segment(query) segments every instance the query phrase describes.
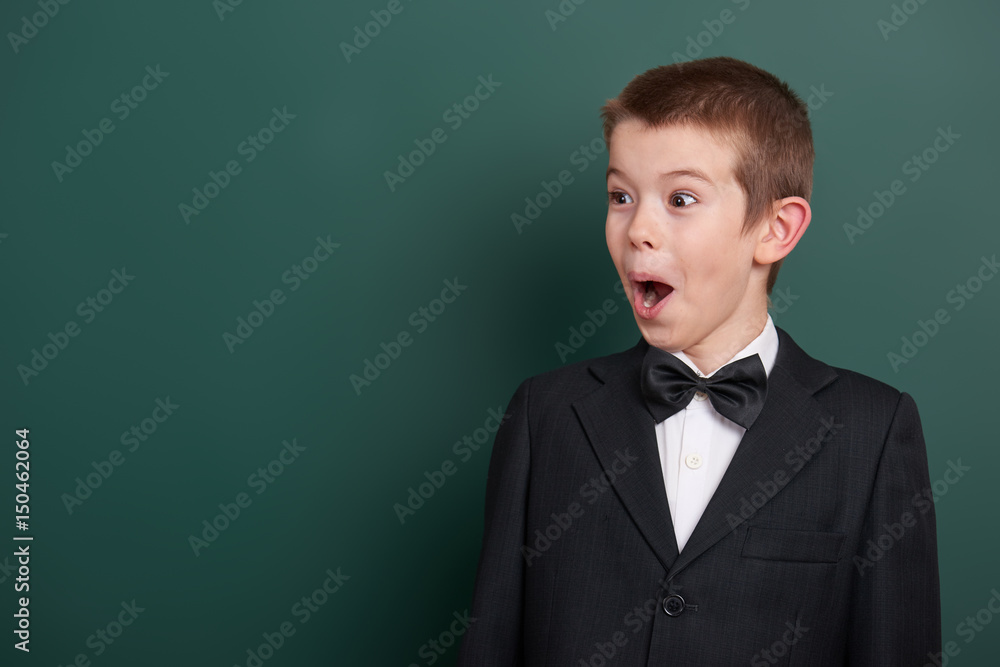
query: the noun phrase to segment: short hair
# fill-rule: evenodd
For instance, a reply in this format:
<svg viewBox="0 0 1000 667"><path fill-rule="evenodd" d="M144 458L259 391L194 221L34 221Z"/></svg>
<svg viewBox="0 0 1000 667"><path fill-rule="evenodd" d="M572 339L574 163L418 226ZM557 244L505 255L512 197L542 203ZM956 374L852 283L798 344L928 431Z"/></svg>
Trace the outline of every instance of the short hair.
<svg viewBox="0 0 1000 667"><path fill-rule="evenodd" d="M807 105L787 84L768 72L746 62L729 57L714 57L653 68L633 78L616 98L608 100L601 110L604 139L609 146L613 129L624 120L639 119L652 129L677 124L686 124L704 128L735 151L734 176L747 197L742 232L749 233L764 216L772 211L775 200L790 196L800 196L808 201L811 195L814 152ZM767 283L767 295L772 291L783 259L772 264Z"/></svg>

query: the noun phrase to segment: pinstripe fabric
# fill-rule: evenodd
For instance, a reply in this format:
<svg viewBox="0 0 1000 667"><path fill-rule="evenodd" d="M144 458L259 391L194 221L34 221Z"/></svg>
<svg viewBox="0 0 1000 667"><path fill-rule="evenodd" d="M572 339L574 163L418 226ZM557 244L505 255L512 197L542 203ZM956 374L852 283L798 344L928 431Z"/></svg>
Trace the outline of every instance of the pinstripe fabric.
<svg viewBox="0 0 1000 667"><path fill-rule="evenodd" d="M867 376L824 364L806 355L780 327L779 348L763 411L742 439L733 460L683 551L678 553L664 489L653 424L639 391L639 370L647 342L617 354L577 363L527 379L515 390L492 451L486 491L485 527L471 613L476 620L465 636L458 660L463 667L617 665L923 665L942 642L934 506L914 501L930 484L920 419L912 397ZM663 611L663 598L680 594L688 606L676 617ZM869 544L888 531L900 535L873 560Z"/></svg>

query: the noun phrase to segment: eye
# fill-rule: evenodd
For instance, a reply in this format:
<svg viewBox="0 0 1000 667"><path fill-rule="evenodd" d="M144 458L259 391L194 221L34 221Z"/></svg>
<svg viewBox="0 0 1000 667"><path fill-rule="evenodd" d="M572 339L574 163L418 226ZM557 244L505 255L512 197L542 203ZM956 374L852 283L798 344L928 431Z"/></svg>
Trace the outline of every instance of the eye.
<svg viewBox="0 0 1000 667"><path fill-rule="evenodd" d="M670 200L671 205L675 207L685 207L697 201L692 195L685 193L679 193L681 192L671 195Z"/></svg>
<svg viewBox="0 0 1000 667"><path fill-rule="evenodd" d="M634 203L628 194L619 190L608 191L608 197L609 203L623 205L623 204ZM621 201L623 197L628 201Z"/></svg>

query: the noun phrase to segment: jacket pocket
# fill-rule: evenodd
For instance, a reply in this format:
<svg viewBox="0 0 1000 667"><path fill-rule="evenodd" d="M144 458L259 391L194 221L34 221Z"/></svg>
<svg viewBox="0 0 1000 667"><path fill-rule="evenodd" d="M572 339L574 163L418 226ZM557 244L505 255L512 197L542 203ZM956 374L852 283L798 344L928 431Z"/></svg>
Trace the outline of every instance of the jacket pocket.
<svg viewBox="0 0 1000 667"><path fill-rule="evenodd" d="M843 533L769 528L749 526L742 552L742 557L795 562L834 563L840 560L840 553L845 537Z"/></svg>

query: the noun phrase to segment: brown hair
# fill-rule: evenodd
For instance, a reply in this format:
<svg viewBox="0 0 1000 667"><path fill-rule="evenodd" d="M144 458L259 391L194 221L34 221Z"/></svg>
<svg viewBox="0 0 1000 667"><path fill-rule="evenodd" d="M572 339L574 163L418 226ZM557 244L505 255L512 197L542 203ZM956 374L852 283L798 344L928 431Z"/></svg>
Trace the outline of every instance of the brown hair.
<svg viewBox="0 0 1000 667"><path fill-rule="evenodd" d="M704 128L735 150L734 176L747 197L742 232L749 233L763 217L772 211L775 200L790 196L800 196L808 201L811 195L814 152L807 105L787 84L771 74L746 62L728 57L715 57L653 68L633 78L616 98L608 100L601 109L604 139L609 146L612 133L619 122L635 118L654 128L677 124L689 124ZM783 260L771 264L766 293L771 293Z"/></svg>

